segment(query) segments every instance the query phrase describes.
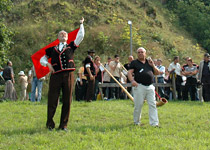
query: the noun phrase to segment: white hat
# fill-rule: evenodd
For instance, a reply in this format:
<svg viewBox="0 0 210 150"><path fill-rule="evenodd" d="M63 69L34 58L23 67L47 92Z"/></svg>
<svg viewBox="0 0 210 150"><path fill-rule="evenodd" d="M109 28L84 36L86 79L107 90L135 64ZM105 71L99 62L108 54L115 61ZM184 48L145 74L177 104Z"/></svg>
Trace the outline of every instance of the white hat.
<svg viewBox="0 0 210 150"><path fill-rule="evenodd" d="M21 71L17 74L20 75L25 75L24 72L25 71Z"/></svg>

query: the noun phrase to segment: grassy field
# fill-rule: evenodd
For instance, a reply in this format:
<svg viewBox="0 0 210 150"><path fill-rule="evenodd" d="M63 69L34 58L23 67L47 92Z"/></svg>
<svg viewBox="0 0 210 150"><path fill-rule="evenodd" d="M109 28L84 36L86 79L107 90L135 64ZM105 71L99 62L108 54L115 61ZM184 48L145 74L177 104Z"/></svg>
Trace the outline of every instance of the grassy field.
<svg viewBox="0 0 210 150"><path fill-rule="evenodd" d="M210 137L210 124L209 120L210 112L210 103L190 102L171 101L162 107L158 108L159 117L161 128L154 128L149 125L148 112L148 107L146 103L143 108L142 119L142 123L146 125L140 127L133 125L133 103L129 100L115 100L113 101L98 101L90 103L72 101L70 120L68 128L68 132L54 130L50 132L45 128L46 118L46 103L17 102L4 102L0 103L0 149L7 150L71 150L69 149L75 150L79 149L86 150L90 149L97 150L114 150L123 149L128 150L132 149L137 150L141 149L148 150L154 149L163 150L192 150L190 149L201 150L210 149L209 141ZM54 119L57 127L59 122L61 105L59 105Z"/></svg>

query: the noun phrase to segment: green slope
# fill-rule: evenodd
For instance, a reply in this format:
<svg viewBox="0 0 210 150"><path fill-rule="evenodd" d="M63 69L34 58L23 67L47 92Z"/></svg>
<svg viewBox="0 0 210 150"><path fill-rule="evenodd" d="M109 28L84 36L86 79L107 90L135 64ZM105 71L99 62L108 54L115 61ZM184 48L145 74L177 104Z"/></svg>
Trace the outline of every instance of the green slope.
<svg viewBox="0 0 210 150"><path fill-rule="evenodd" d="M9 27L13 28L16 33L14 40L14 44L11 50L10 59L15 61L14 67L16 72L31 67L31 61L30 56L38 50L56 39L59 31L63 29L69 32L79 27L79 19L83 16L85 19L85 27L86 33L83 41L75 54L75 61L77 66L80 66L81 62L87 54L86 51L90 48L94 48L97 55L101 56L103 62L105 61L107 56L112 56L119 53L122 63L126 63L127 58L130 54L130 47L129 26L126 21L132 20L133 24L133 45L134 57L135 55L135 50L140 46L145 47L148 51L148 55L154 58L162 58L164 65L168 66L174 56L178 55L182 58L189 56L193 58L196 63L199 63L202 58L204 51L186 31L175 24L172 24L172 20L174 23L175 16L168 11L160 1L154 0L72 0L17 0L14 1L15 5L11 12L4 16Z"/></svg>

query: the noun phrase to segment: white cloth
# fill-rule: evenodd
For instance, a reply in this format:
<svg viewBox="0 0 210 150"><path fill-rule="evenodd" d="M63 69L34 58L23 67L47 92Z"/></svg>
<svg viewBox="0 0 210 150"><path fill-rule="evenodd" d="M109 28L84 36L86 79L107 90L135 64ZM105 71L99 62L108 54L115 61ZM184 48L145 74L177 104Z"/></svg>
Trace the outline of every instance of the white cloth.
<svg viewBox="0 0 210 150"><path fill-rule="evenodd" d="M180 76L181 76L181 71L182 71L181 67L179 63L174 64L174 62L173 62L169 65L168 70L169 72L173 70L174 69L175 69L175 73Z"/></svg>
<svg viewBox="0 0 210 150"><path fill-rule="evenodd" d="M149 106L149 121L151 126L154 126L159 125L158 114L156 106L155 93L155 87L153 85L147 86L141 85L143 84L138 84L138 86L137 87L133 87L134 99L134 111L133 115L134 119L134 124L140 124L141 114L142 107L144 103L145 98L146 99Z"/></svg>
<svg viewBox="0 0 210 150"><path fill-rule="evenodd" d="M64 46L65 44L66 46L66 42L62 43L60 41L59 46L59 51L63 51L62 50Z"/></svg>
<svg viewBox="0 0 210 150"><path fill-rule="evenodd" d="M165 67L163 66L157 66L157 67L161 73L162 72L164 73L156 76L158 77L165 77Z"/></svg>

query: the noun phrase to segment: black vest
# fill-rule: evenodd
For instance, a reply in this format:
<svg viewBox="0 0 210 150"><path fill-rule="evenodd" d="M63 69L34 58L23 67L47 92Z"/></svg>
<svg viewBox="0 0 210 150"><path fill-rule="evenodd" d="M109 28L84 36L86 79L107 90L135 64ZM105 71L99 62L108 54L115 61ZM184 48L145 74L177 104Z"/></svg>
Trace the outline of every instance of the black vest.
<svg viewBox="0 0 210 150"><path fill-rule="evenodd" d="M62 50L63 51L59 51L58 44L57 46L46 49L46 56L49 58L47 59L51 58L51 63L55 71L55 73L57 73L63 71L73 71L75 70L74 57L74 52L77 47L74 44L74 42L71 42L69 45L65 45Z"/></svg>
<svg viewBox="0 0 210 150"><path fill-rule="evenodd" d="M86 64L90 64L90 70L93 76L96 75L95 70L94 64L92 60L93 59L89 57L91 56L87 56L84 62L84 66L85 70L84 68L84 74L85 76L89 76L89 75L86 68Z"/></svg>

